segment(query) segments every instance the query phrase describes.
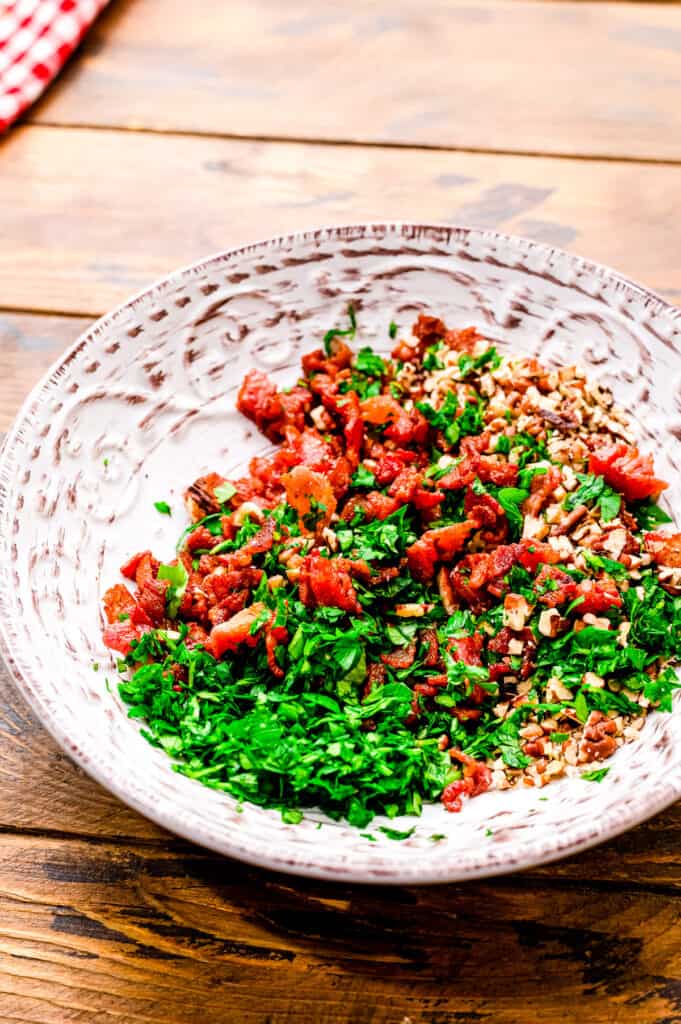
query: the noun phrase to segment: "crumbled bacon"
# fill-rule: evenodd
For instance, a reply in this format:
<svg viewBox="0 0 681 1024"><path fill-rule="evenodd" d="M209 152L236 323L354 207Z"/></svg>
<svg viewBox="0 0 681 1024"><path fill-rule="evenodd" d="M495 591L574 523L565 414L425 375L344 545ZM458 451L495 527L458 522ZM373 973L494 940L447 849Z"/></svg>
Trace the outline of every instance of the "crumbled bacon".
<svg viewBox="0 0 681 1024"><path fill-rule="evenodd" d="M612 608L618 608L622 606L622 598L613 580L604 578L597 580L585 579L576 585L576 598L580 599L579 614L593 613L598 614Z"/></svg>
<svg viewBox="0 0 681 1024"><path fill-rule="evenodd" d="M337 607L354 614L361 614L361 609L349 570L352 565L350 560L342 558L326 559L314 553L305 557L300 573L299 582L300 599L306 606L311 607L316 605Z"/></svg>
<svg viewBox="0 0 681 1024"><path fill-rule="evenodd" d="M657 564L674 568L681 568L681 532L668 535L657 532L650 532L644 535L644 541L645 549Z"/></svg>
<svg viewBox="0 0 681 1024"><path fill-rule="evenodd" d="M439 643L438 639L437 632L434 628L428 628L422 631L421 638L422 642L427 646L427 651L423 661L424 665L430 667L438 665L440 661Z"/></svg>
<svg viewBox="0 0 681 1024"><path fill-rule="evenodd" d="M538 596L538 601L550 608L555 607L573 600L577 593L577 584L568 574L550 565L543 565L535 580L534 589Z"/></svg>
<svg viewBox="0 0 681 1024"><path fill-rule="evenodd" d="M437 561L450 561L461 550L470 534L475 527L475 523L466 521L427 531L413 544L406 551L409 569L417 579L426 581L432 579Z"/></svg>
<svg viewBox="0 0 681 1024"><path fill-rule="evenodd" d="M237 407L241 413L253 421L259 430L273 441L281 440L281 428L284 418L284 410L278 390L271 380L261 370L253 369L246 374L237 396Z"/></svg>
<svg viewBox="0 0 681 1024"><path fill-rule="evenodd" d="M655 476L652 454L642 456L637 447L628 445L623 441L618 441L614 444L597 448L590 454L589 465L590 472L603 476L607 484L621 492L628 502L657 497L669 484Z"/></svg>
<svg viewBox="0 0 681 1024"><path fill-rule="evenodd" d="M235 651L243 644L251 647L256 645L259 639L258 632L252 634L251 629L265 608L263 602L257 602L243 609L224 622L216 625L212 629L206 644L206 648L214 657L218 658L228 651Z"/></svg>
<svg viewBox="0 0 681 1024"><path fill-rule="evenodd" d="M461 764L463 771L463 778L448 785L444 790L441 798L446 810L456 813L462 811L462 796L472 798L489 790L492 782L492 773L488 766L466 755L453 747L450 753L452 760L457 761Z"/></svg>
<svg viewBox="0 0 681 1024"><path fill-rule="evenodd" d="M404 647L396 649L390 653L380 655L382 663L390 667L397 669L403 669L410 668L415 659L416 653L416 642L411 642Z"/></svg>

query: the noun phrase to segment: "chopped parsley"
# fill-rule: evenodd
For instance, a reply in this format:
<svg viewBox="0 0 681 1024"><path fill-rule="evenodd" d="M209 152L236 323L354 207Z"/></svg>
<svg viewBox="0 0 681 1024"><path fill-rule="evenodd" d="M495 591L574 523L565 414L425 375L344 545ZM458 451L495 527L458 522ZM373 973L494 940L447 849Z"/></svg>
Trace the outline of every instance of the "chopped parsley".
<svg viewBox="0 0 681 1024"><path fill-rule="evenodd" d="M348 307L347 314L350 321L350 326L346 329L342 329L332 328L325 333L323 341L326 354L330 356L331 350L331 342L337 337L347 337L349 341L355 338L357 326L354 306L351 303Z"/></svg>
<svg viewBox="0 0 681 1024"><path fill-rule="evenodd" d="M587 781L600 783L605 778L609 772L609 767L603 767L605 768L596 769L584 772L581 773L581 778Z"/></svg>
<svg viewBox="0 0 681 1024"><path fill-rule="evenodd" d="M594 503L598 505L603 522L608 522L616 517L620 511L622 499L620 494L606 484L604 477L592 474L577 474L577 478L580 483L579 487L565 498L564 507L568 512L581 505Z"/></svg>

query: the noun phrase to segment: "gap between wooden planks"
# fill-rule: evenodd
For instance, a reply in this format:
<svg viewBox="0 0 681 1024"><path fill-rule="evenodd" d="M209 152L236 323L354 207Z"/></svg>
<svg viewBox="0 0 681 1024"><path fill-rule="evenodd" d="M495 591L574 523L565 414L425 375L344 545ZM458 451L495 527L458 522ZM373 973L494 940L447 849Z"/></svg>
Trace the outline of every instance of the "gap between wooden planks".
<svg viewBox="0 0 681 1024"><path fill-rule="evenodd" d="M678 100L681 77L681 7L675 5L603 3L466 2L405 0L326 2L308 0L236 0L228 5L221 0L117 0L97 21L79 53L29 118L35 122L203 131L237 135L438 145L462 148L601 156L681 159L681 105Z"/></svg>
<svg viewBox="0 0 681 1024"><path fill-rule="evenodd" d="M3 237L0 246L0 308L98 315L176 267L237 244L322 224L397 219L467 224L529 236L612 265L673 300L681 298L681 264L678 259L678 201L681 167L371 148L281 143L240 142L178 136L28 126L14 130L0 146L0 193L3 198Z"/></svg>
<svg viewBox="0 0 681 1024"><path fill-rule="evenodd" d="M388 889L303 881L253 869L188 848L181 854L132 844L126 848L0 835L0 1002L3 1022L15 1018L36 1024L107 1023L112 1019L150 1024L289 1024L312 1021L333 1024L461 1024L471 1021L493 1024L535 1024L548 1020L586 1020L591 1024L631 1021L642 1024L678 1021L681 956L677 942L679 897L621 887L604 889L582 882L529 885L523 879L445 887Z"/></svg>

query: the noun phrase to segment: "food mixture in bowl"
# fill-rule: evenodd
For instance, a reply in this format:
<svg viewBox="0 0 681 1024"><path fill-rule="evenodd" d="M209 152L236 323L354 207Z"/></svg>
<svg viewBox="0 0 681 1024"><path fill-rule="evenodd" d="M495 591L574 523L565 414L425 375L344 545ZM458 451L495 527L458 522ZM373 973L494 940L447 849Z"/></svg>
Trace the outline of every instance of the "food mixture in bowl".
<svg viewBox="0 0 681 1024"><path fill-rule="evenodd" d="M530 358L500 355L474 327L452 331L437 317L420 315L409 339L396 341L390 360L363 346L354 353L355 323L327 333L323 347L303 356L301 379L281 392L259 370L250 371L239 390L238 407L277 448L251 461L249 475L232 481L215 472L196 480L185 493L192 522L179 540L176 558L163 564L149 550L133 555L121 570L135 588L118 583L106 592L104 642L120 655L121 695L150 741L166 750L182 773L245 801L280 808L286 822L297 822L309 806L363 828L376 815L419 814L424 801L441 801L449 812L490 788L539 787L569 775L597 782L608 772L607 759L625 742L636 739L650 708L669 711L677 677L671 666L681 641L681 536L658 531L670 518L655 502L667 484L655 476L652 456L640 454L614 398L577 367L547 368Z"/></svg>

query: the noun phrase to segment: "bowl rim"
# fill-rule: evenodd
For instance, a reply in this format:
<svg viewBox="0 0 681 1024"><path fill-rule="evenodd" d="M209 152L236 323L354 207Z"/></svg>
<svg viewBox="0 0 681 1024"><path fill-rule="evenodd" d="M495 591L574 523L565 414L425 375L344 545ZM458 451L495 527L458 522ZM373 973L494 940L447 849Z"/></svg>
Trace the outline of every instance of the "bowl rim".
<svg viewBox="0 0 681 1024"><path fill-rule="evenodd" d="M323 880L379 885L441 884L500 875L550 863L596 846L651 818L681 797L681 771L667 777L656 797L632 803L598 829L584 827L568 841L555 840L549 848L537 853L528 841L510 863L491 861L461 870L451 864L443 870L427 869L417 876L386 855L389 847L383 847L380 875L321 857L314 864L303 859L299 848L287 860L285 837L278 852L252 850L238 842L216 840L208 830L140 798L124 784L125 774L113 776L80 746L76 750L58 714L45 706L30 677L12 656L11 638L7 626L6 599L0 587L0 661L37 718L70 759L99 784L129 806L171 833L218 853L258 867ZM445 245L455 238L475 237L486 243L496 240L526 253L539 251L546 259L559 258L584 273L595 275L633 293L657 314L681 322L681 310L650 288L644 287L605 264L589 260L557 247L491 229L455 224L396 220L383 222L370 221L305 229L221 250L163 275L95 320L59 355L28 393L0 445L0 518L5 514L9 483L19 463L14 454L24 423L43 392L54 385L58 376L101 329L111 326L125 312L148 298L163 296L171 287L220 263L264 249L274 249L292 244L309 245L319 241L398 234L403 237L440 236Z"/></svg>

